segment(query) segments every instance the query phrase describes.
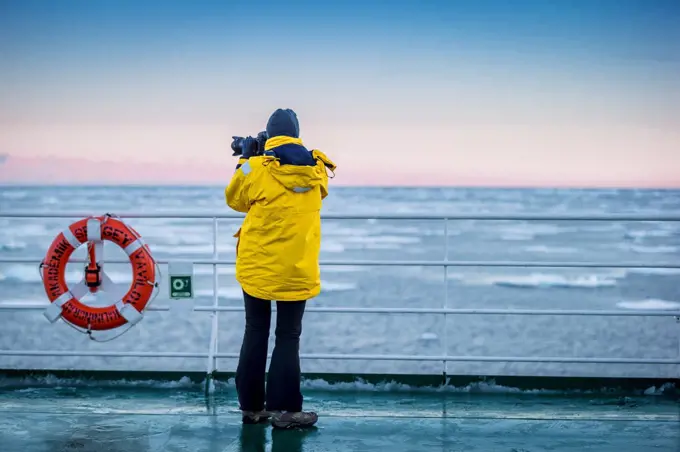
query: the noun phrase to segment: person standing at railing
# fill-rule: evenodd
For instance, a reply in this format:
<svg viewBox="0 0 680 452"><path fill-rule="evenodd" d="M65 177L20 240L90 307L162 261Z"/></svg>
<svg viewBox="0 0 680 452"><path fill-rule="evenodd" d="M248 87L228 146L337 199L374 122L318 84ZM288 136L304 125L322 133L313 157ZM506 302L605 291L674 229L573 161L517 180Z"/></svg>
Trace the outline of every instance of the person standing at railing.
<svg viewBox="0 0 680 452"><path fill-rule="evenodd" d="M302 411L301 377L299 346L305 302L321 293L319 258L321 242L321 202L328 194L328 170L334 171L336 166L325 154L317 150L308 151L299 137L299 124L296 113L289 109L277 109L267 121L265 149L260 149L256 140L250 137L242 140L242 154L235 172L225 192L227 206L246 215L243 224L236 234L236 278L243 289L246 325L236 375L236 384L243 423L256 423L270 419L274 427L304 427L314 425L318 419L317 413ZM276 339L265 388L265 374L270 328L272 299L277 301Z"/></svg>

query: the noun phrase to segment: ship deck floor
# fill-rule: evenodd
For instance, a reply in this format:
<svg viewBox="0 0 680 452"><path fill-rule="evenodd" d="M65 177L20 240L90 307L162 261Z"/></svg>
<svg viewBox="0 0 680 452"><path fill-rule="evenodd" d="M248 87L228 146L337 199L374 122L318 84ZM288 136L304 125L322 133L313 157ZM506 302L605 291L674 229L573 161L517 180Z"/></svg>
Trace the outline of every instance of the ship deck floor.
<svg viewBox="0 0 680 452"><path fill-rule="evenodd" d="M680 451L680 404L677 399L665 396L624 396L603 394L553 394L518 392L488 393L421 391L390 391L305 389L305 408L318 411L320 418L316 428L308 430L274 430L268 425L241 425L234 386L218 385L214 394L206 396L199 385L153 387L136 385L71 385L61 382L57 384L29 385L4 385L0 387L0 450L4 452L75 451L83 452L212 451L263 451L286 452L319 451L391 451L516 451Z"/></svg>

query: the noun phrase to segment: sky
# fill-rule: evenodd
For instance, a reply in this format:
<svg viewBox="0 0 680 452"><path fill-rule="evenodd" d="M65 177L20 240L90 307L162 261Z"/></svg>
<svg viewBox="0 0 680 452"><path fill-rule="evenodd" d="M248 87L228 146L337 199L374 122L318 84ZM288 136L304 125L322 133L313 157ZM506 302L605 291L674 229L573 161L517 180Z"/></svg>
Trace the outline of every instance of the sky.
<svg viewBox="0 0 680 452"><path fill-rule="evenodd" d="M680 187L680 2L673 0L527 0L313 1L246 1L0 0L0 154L5 156L0 182L34 176L49 184L44 170L66 173L72 182L94 182L101 177L92 171L77 171L83 162L105 162L118 183L134 182L151 170L157 180L178 183L205 179L205 183L229 182L235 162L229 147L232 135L254 135L265 127L268 117L276 108L292 108L298 113L304 145L324 151L338 165L336 183L347 185L415 185Z"/></svg>

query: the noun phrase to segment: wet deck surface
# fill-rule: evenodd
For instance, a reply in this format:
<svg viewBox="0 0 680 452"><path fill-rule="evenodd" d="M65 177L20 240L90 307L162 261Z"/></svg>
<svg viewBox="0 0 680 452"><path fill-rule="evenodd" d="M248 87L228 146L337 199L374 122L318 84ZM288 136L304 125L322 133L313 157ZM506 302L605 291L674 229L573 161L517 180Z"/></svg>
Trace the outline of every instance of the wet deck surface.
<svg viewBox="0 0 680 452"><path fill-rule="evenodd" d="M321 413L317 428L309 431L277 431L268 426L241 425L233 386L220 386L213 397L206 398L200 387L193 386L176 388L72 386L61 384L49 387L0 386L0 450L4 452L73 451L87 452L206 451L264 451L287 452L318 451L516 451L680 451L680 402L665 396L622 397L602 395L553 395L414 392L365 392L306 390L307 407Z"/></svg>

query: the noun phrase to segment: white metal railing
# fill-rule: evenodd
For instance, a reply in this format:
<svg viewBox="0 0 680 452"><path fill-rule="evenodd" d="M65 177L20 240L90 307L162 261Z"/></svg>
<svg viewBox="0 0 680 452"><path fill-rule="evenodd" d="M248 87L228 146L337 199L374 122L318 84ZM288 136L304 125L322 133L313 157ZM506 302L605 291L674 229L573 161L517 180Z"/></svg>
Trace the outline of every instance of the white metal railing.
<svg viewBox="0 0 680 452"><path fill-rule="evenodd" d="M445 284L445 294L442 308L411 308L309 307L305 311L333 313L410 314L439 314L444 316L444 329L445 333L443 354L430 356L369 354L364 355L330 354L301 354L302 359L368 360L423 361L442 361L445 375L448 362L509 362L655 364L680 364L680 333L678 337L678 357L671 359L652 358L646 359L611 358L480 356L448 356L447 320L449 315L528 315L581 316L674 317L680 323L680 311L663 311L645 310L635 311L613 310L505 309L464 309L448 308L448 284ZM426 215L409 215L323 214L322 219L351 220L435 220L444 222L445 259L441 260L321 260L320 265L349 266L435 266L444 268L444 279L448 282L448 267L508 267L605 268L655 268L680 269L680 263L661 263L653 264L638 262L546 262L524 261L464 261L448 259L448 222L458 220L499 221L629 221L633 222L654 221L667 221L680 222L680 215L638 215L630 214L608 215L578 215L518 214L498 215L476 214ZM230 213L165 212L149 213L134 212L116 215L123 218L168 219L204 219L212 221L212 258L192 260L194 264L213 265L213 298L211 306L195 306L193 310L199 312L209 312L213 315L208 353L108 351L0 350L0 356L63 356L207 358L207 372L210 377L217 368L217 358L238 358L238 353L220 353L218 349L218 317L220 312L244 311L243 307L219 306L217 265L234 265L236 261L219 259L218 244L218 220L223 219L234 219L243 218L242 214ZM91 216L91 212L63 212L53 213L22 211L0 212L0 218L82 218ZM0 305L0 310L43 310L43 306L14 304L16 305ZM38 263L32 258L12 258L0 257L0 263ZM168 311L170 306L149 306L148 311ZM110 263L128 263L127 260L107 260ZM167 264L169 260L156 260L161 264Z"/></svg>
<svg viewBox="0 0 680 452"><path fill-rule="evenodd" d="M521 221L602 221L606 222L617 221L626 221L675 222L680 221L680 214L657 214L653 215L643 214L532 214L485 214L481 213L471 214L353 214L342 214L324 213L322 219L355 220L442 220ZM173 211L169 210L149 213L143 212L135 212L115 213L121 218L170 219L235 219L244 218L244 214L228 212L218 214L211 212ZM91 212L80 211L46 212L14 210L0 213L0 217L5 218L81 218L91 216Z"/></svg>

